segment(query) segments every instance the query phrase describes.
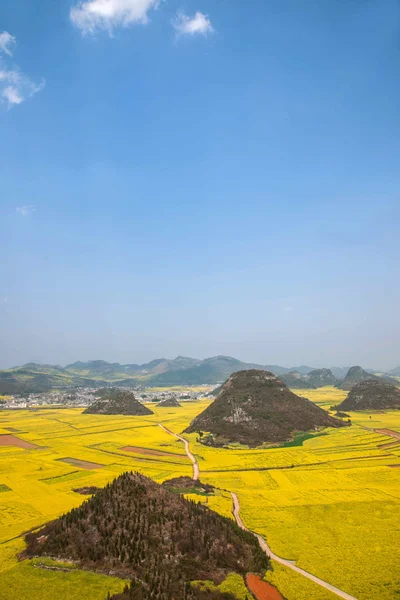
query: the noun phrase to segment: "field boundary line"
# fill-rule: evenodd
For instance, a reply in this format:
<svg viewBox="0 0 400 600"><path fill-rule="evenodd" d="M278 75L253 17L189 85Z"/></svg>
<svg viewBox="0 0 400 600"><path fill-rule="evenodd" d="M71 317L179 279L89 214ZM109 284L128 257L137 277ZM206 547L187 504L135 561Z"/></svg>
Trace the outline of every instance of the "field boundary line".
<svg viewBox="0 0 400 600"><path fill-rule="evenodd" d="M234 492L230 492L233 502L233 507L232 512L239 527L244 530L249 532L257 538L260 546L270 559L283 565L295 571L319 585L329 591L346 600L357 600L355 597L350 595L336 587L315 576L301 568L296 566L295 562L280 557L272 552L265 539L260 535L248 529L243 522L240 515L240 503L238 497Z"/></svg>

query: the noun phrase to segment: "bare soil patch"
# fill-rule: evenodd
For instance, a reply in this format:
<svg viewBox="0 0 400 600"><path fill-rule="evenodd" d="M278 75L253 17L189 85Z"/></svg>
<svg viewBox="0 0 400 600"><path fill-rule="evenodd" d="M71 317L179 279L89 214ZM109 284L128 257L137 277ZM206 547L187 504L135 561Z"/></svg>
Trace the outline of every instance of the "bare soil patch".
<svg viewBox="0 0 400 600"><path fill-rule="evenodd" d="M246 577L246 583L249 589L257 600L283 600L283 597L275 587L263 580L259 576L252 574L248 574Z"/></svg>
<svg viewBox="0 0 400 600"><path fill-rule="evenodd" d="M392 465L389 465L389 467L394 468L400 468L400 464L396 464Z"/></svg>
<svg viewBox="0 0 400 600"><path fill-rule="evenodd" d="M39 446L15 436L11 434L0 434L0 446L11 446L18 447L24 449L30 449L39 448Z"/></svg>
<svg viewBox="0 0 400 600"><path fill-rule="evenodd" d="M98 469L99 468L103 468L105 465L90 462L78 459L67 457L66 458L58 459L59 461L88 470Z"/></svg>
<svg viewBox="0 0 400 600"><path fill-rule="evenodd" d="M400 433L393 430L387 429L375 429L375 432L378 433L391 436L392 437L400 440Z"/></svg>
<svg viewBox="0 0 400 600"><path fill-rule="evenodd" d="M164 456L175 457L173 458L179 457L186 458L186 455L151 449L146 448L142 447L130 446L126 446L119 449L128 452L132 452L145 455L156 456Z"/></svg>

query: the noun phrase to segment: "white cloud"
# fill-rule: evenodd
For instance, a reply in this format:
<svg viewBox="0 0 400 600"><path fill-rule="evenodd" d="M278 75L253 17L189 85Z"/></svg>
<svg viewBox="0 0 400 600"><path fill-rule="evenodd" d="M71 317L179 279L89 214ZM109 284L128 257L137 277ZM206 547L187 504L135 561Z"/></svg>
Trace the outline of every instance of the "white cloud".
<svg viewBox="0 0 400 600"><path fill-rule="evenodd" d="M0 51L2 51L8 55L8 56L12 56L12 54L16 44L16 38L7 32L5 31L1 33L0 34Z"/></svg>
<svg viewBox="0 0 400 600"><path fill-rule="evenodd" d="M19 71L18 67L11 67L13 68L3 67L0 63L0 100L6 101L9 107L20 104L25 100L42 90L45 84L44 80L37 84L31 80L28 76Z"/></svg>
<svg viewBox="0 0 400 600"><path fill-rule="evenodd" d="M33 205L25 205L16 208L16 212L21 216L23 217L27 217L31 215L36 211L36 207Z"/></svg>
<svg viewBox="0 0 400 600"><path fill-rule="evenodd" d="M11 64L10 58L6 58L2 61L0 58L0 102L5 102L10 107L21 104L25 100L43 89L45 83L43 79L39 84L32 81L28 76L21 72L17 65ZM0 33L0 49L6 53L8 57L11 57L13 49L16 43L16 39L7 32Z"/></svg>
<svg viewBox="0 0 400 600"><path fill-rule="evenodd" d="M118 26L126 27L135 23L147 24L148 20L148 12L159 5L159 0L81 0L77 5L71 8L70 14L70 18L73 24L85 34L90 33L100 29L107 30L111 33L114 28Z"/></svg>
<svg viewBox="0 0 400 600"><path fill-rule="evenodd" d="M212 24L207 15L197 11L193 17L189 17L183 13L179 13L173 21L173 25L179 34L186 35L194 35L198 34L205 35L214 31Z"/></svg>

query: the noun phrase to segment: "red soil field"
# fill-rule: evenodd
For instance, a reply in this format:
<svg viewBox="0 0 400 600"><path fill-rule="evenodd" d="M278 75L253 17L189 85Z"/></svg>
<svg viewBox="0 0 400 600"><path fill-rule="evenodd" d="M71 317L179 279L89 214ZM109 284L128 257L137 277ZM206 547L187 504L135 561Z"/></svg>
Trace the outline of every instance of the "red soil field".
<svg viewBox="0 0 400 600"><path fill-rule="evenodd" d="M263 580L259 576L252 574L248 574L246 577L246 583L249 589L255 597L259 600L283 600L283 598L279 592L275 587Z"/></svg>
<svg viewBox="0 0 400 600"><path fill-rule="evenodd" d="M105 465L90 462L78 459L67 457L66 458L58 459L61 463L62 462L75 466L85 469L90 470L96 469L105 467L103 466Z"/></svg>
<svg viewBox="0 0 400 600"><path fill-rule="evenodd" d="M124 451L137 453L145 455L160 456L167 456L176 458L179 457L186 458L186 455L174 453L172 453L140 447L132 446L126 446L119 449Z"/></svg>
<svg viewBox="0 0 400 600"><path fill-rule="evenodd" d="M0 446L13 446L18 447L24 449L31 449L38 448L38 446L22 439L15 436L11 434L0 434Z"/></svg>

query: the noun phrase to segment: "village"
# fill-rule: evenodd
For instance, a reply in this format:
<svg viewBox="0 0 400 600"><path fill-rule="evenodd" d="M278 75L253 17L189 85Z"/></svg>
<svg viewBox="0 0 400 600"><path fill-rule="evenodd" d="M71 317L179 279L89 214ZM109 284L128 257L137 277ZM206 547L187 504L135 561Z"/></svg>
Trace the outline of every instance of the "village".
<svg viewBox="0 0 400 600"><path fill-rule="evenodd" d="M50 406L57 407L63 407L86 408L92 404L96 399L96 393L100 388L96 389L89 387L84 387L80 388L70 388L62 390L51 390L39 393L28 393L21 395L12 395L0 397L0 409L9 410L25 409ZM121 389L128 389L134 392L137 399L142 403L159 402L171 399L175 399L181 402L195 401L209 395L215 386L188 387L187 389L182 388L178 390L173 388L166 388L162 391L139 386L135 389L117 386Z"/></svg>

